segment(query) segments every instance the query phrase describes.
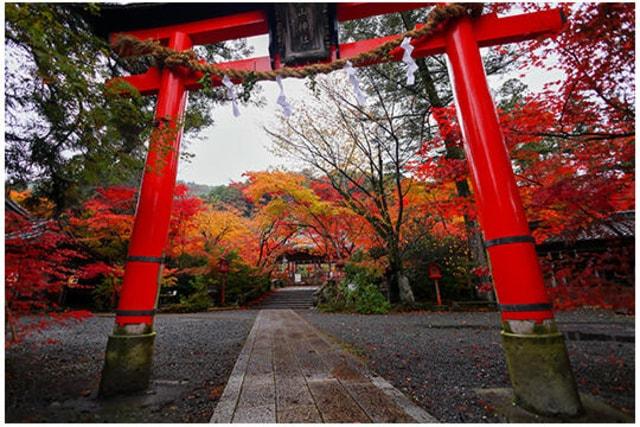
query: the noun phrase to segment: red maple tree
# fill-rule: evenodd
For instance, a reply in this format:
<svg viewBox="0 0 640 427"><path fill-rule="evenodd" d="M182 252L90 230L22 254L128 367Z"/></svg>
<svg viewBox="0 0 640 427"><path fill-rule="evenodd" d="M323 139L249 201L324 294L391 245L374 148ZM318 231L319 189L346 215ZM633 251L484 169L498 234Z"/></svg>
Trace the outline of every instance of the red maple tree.
<svg viewBox="0 0 640 427"><path fill-rule="evenodd" d="M13 212L6 212L5 221L5 299L6 321L10 333L5 345L16 344L29 334L47 327L53 322L62 322L85 318L91 314L86 311L74 311L64 310L58 303L58 297L65 286L73 286L75 282L74 271L74 263L82 259L83 255L73 248L72 240L55 221L26 218Z"/></svg>

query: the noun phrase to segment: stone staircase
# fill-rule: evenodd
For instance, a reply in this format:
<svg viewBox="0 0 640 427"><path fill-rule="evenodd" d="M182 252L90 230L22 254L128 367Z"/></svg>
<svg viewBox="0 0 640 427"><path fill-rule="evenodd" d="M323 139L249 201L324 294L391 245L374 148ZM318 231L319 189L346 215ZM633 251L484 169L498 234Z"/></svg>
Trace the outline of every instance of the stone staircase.
<svg viewBox="0 0 640 427"><path fill-rule="evenodd" d="M313 307L313 294L318 288L314 286L300 286L296 287L288 287L277 289L271 294L253 307L257 309L282 309L305 310Z"/></svg>

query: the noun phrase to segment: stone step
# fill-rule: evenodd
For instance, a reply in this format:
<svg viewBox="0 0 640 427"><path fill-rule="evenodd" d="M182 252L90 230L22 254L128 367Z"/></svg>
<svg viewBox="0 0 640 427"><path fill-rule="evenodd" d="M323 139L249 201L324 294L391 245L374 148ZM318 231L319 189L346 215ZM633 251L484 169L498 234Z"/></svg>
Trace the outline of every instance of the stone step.
<svg viewBox="0 0 640 427"><path fill-rule="evenodd" d="M281 294L277 293L279 294L273 294L269 296L271 297L284 298L308 298L313 296L313 293L305 294Z"/></svg>
<svg viewBox="0 0 640 427"><path fill-rule="evenodd" d="M313 306L312 302L307 301L303 302L290 303L288 302L271 302L267 301L260 304L260 306L278 305L295 306L302 305L309 306Z"/></svg>
<svg viewBox="0 0 640 427"><path fill-rule="evenodd" d="M309 306L313 305L312 302L308 301L292 303L288 302L274 302L266 301L261 304L262 306L273 305L309 305Z"/></svg>
<svg viewBox="0 0 640 427"><path fill-rule="evenodd" d="M273 295L269 295L268 299L269 298L280 299L309 299L313 297L313 294L305 295L280 295L277 294Z"/></svg>
<svg viewBox="0 0 640 427"><path fill-rule="evenodd" d="M283 288L274 291L271 295L267 296L263 301L255 306L255 308L274 309L308 309L313 307L313 295L316 289L299 289Z"/></svg>
<svg viewBox="0 0 640 427"><path fill-rule="evenodd" d="M284 303L263 303L258 305L257 304L256 308L261 308L282 307L311 307L314 305L310 303L298 303L294 304Z"/></svg>
<svg viewBox="0 0 640 427"><path fill-rule="evenodd" d="M261 303L263 304L275 303L288 304L312 304L312 300L308 299L310 300L298 300L294 301L278 300L266 300Z"/></svg>
<svg viewBox="0 0 640 427"><path fill-rule="evenodd" d="M277 291L272 294L274 295L291 296L296 295L310 295L314 293L310 291Z"/></svg>
<svg viewBox="0 0 640 427"><path fill-rule="evenodd" d="M314 293L311 293L307 294L273 294L269 296L271 297L284 298L308 298L314 295L312 294Z"/></svg>

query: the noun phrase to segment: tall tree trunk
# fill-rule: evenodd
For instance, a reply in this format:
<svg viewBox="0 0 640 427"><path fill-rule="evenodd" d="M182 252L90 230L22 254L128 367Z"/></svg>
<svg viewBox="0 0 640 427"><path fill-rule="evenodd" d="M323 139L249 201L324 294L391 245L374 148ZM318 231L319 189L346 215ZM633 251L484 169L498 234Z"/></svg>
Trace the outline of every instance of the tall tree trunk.
<svg viewBox="0 0 640 427"><path fill-rule="evenodd" d="M404 273L401 256L398 246L397 238L395 236L388 239L389 246L388 251L389 267L386 273L386 278L388 289L388 298L391 303L395 303L399 302L404 305L412 305L416 302L408 279Z"/></svg>
<svg viewBox="0 0 640 427"><path fill-rule="evenodd" d="M484 246L481 232L478 223L467 215L464 215L465 228L471 260L474 265L488 272L488 261ZM418 66L418 70L424 85L424 90L431 106L437 108L446 107L445 103L439 95L428 67L424 59L418 59L416 62ZM464 151L455 144L456 142L448 138L445 140L446 158L464 160L465 156ZM455 182L458 196L467 198L471 196L468 181L466 179ZM411 14L407 12L402 12L401 15L405 28L408 30L412 29L416 23ZM491 280L484 276L478 279L481 281Z"/></svg>

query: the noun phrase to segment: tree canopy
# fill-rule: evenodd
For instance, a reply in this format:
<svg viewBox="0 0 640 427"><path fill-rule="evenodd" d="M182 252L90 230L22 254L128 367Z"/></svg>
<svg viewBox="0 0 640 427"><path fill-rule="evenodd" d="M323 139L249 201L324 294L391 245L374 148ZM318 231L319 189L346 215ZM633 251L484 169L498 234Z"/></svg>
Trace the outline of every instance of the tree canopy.
<svg viewBox="0 0 640 427"><path fill-rule="evenodd" d="M55 204L55 214L60 214L66 209L89 197L96 188L105 185L137 185L146 153L146 142L152 129L154 97L141 97L134 88L105 84L112 78L145 70L151 64L119 58L110 48L106 41L96 36L86 18L87 14L100 14L100 4L77 5L58 3L12 3L6 5L5 33L6 37L5 87L6 99L5 138L5 161L9 186L19 189L34 187L35 194L45 196ZM200 130L213 124L213 108L225 99L220 89L209 88L191 95L184 123L187 135L196 136ZM209 58L236 58L251 51L243 40L232 44L218 44L198 48L199 52ZM183 149L183 157L188 157L188 152ZM123 89L129 96L122 96Z"/></svg>

